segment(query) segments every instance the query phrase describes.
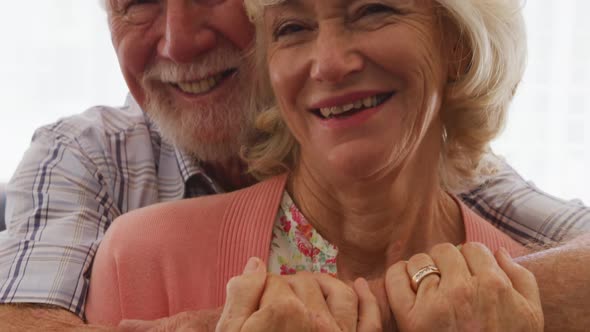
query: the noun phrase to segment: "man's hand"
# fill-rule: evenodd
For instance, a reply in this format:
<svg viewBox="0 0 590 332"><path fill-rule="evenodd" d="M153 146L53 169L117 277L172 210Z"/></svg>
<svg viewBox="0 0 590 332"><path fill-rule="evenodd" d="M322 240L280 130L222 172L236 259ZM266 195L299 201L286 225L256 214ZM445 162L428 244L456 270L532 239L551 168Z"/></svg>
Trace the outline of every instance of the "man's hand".
<svg viewBox="0 0 590 332"><path fill-rule="evenodd" d="M118 327L117 332L155 332L176 331L181 332L185 331L198 332L210 332L214 331L221 314L222 308L210 310L192 311L180 313L173 316L152 321L132 320L123 320Z"/></svg>
<svg viewBox="0 0 590 332"><path fill-rule="evenodd" d="M545 331L549 332L572 331L587 331L590 324L590 289L587 284L590 279L590 253L590 232L557 247L539 251L535 253L517 258L516 261L529 270L535 275L540 291L545 319Z"/></svg>
<svg viewBox="0 0 590 332"><path fill-rule="evenodd" d="M81 319L67 310L52 306L36 304L0 304L0 331L7 332L33 331L64 332L84 331L95 332L113 332L117 329L110 327L106 327L85 325Z"/></svg>

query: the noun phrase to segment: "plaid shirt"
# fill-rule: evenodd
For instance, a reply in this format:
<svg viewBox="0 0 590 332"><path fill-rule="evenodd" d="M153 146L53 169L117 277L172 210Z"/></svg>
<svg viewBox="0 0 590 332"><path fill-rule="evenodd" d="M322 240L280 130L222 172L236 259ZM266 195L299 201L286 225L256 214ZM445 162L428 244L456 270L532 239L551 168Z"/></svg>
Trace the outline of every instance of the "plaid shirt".
<svg viewBox="0 0 590 332"><path fill-rule="evenodd" d="M222 192L221 188L204 173L197 163L163 141L160 135L131 98L124 108L97 107L37 130L31 145L8 186L6 218L8 230L0 244L0 303L42 303L62 307L83 318L92 260L102 237L114 218L129 211L155 203ZM466 203L496 226L522 243L534 242L551 243L590 229L590 210L577 201L566 202L549 196L523 180L507 166L499 175L480 188L461 196Z"/></svg>

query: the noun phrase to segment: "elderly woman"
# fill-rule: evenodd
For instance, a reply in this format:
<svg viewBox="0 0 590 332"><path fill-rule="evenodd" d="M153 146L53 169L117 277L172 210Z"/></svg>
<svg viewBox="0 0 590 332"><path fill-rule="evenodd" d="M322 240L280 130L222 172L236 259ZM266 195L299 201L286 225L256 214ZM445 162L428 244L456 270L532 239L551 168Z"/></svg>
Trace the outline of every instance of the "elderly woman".
<svg viewBox="0 0 590 332"><path fill-rule="evenodd" d="M371 330L396 321L400 330L460 329L505 329L542 330L542 314L534 277L508 258L525 250L469 210L452 194L481 179L494 167L483 158L490 140L501 130L510 100L522 76L525 53L523 25L518 0L434 1L422 0L246 0L246 6L257 29L255 57L260 75L255 95L256 107L263 107L255 123L259 130L244 152L252 173L265 180L240 192L152 206L121 217L107 234L95 260L87 308L88 321L115 324L124 319L154 319L185 311L225 307L218 329L222 331L273 329L304 329L315 324L327 330ZM254 255L262 260L251 259L242 275L243 265Z"/></svg>

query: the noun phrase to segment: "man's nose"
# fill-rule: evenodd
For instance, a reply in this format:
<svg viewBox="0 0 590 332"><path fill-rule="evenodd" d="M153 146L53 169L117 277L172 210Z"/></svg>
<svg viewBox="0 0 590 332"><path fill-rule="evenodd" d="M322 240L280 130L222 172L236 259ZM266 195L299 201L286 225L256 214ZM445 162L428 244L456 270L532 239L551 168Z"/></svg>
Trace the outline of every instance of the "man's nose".
<svg viewBox="0 0 590 332"><path fill-rule="evenodd" d="M210 6L199 4L189 1L168 1L164 21L164 31L158 46L159 55L177 63L187 63L192 61L199 56L215 47L216 41L216 36L215 31L208 26L208 18L211 9Z"/></svg>
<svg viewBox="0 0 590 332"><path fill-rule="evenodd" d="M360 51L355 47L355 43L349 39L345 33L340 31L334 32L319 33L314 45L313 56L310 76L313 79L322 82L338 83L345 79L350 74L362 71L365 65L363 57Z"/></svg>

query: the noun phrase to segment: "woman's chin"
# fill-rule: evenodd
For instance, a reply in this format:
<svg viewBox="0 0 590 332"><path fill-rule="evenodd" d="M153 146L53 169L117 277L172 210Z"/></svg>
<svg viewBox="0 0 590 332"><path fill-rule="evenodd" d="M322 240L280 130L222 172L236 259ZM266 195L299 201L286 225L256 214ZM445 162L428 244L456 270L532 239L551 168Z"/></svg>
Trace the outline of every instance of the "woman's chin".
<svg viewBox="0 0 590 332"><path fill-rule="evenodd" d="M392 157L391 151L377 151L368 149L363 152L356 152L350 151L347 153L332 154L328 155L328 161L325 170L327 177L335 177L342 181L362 181L379 178L380 174L384 175L395 168L395 161Z"/></svg>

